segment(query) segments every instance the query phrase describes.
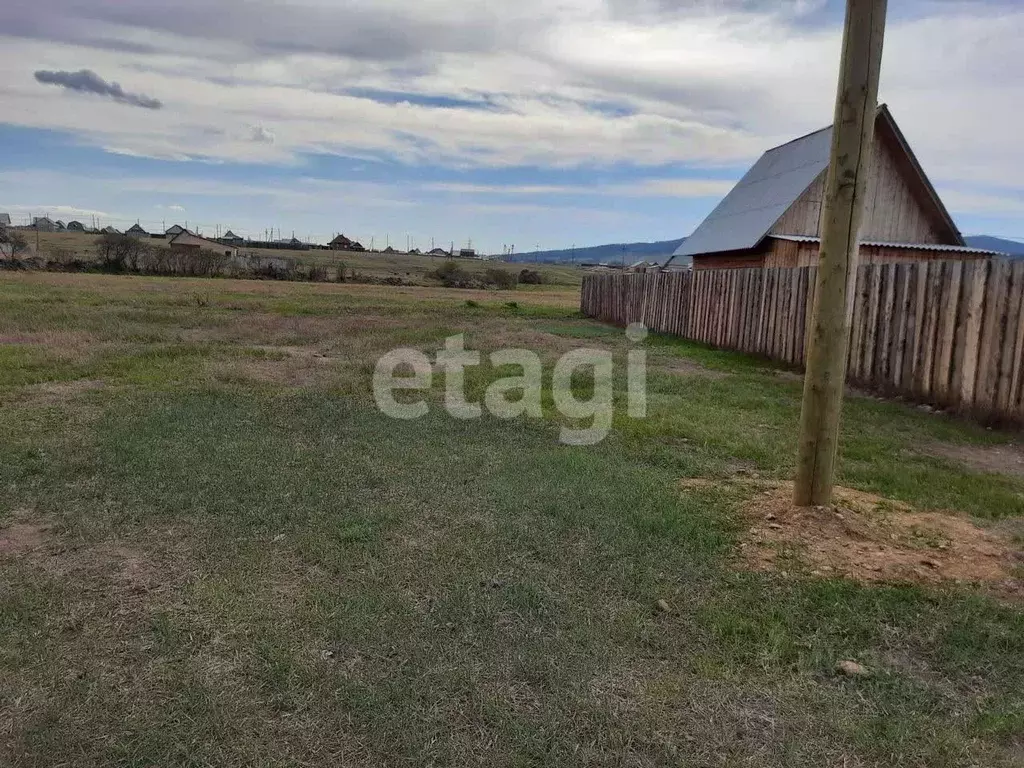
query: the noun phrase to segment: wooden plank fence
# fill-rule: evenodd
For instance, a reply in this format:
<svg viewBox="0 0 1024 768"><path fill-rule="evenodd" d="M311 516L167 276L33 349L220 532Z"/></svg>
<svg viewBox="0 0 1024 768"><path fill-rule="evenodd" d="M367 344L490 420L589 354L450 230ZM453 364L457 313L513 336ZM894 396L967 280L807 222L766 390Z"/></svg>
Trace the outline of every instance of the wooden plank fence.
<svg viewBox="0 0 1024 768"><path fill-rule="evenodd" d="M1024 423L1024 261L983 260L891 263L860 266L855 280L847 380L861 387L965 412L983 421ZM804 364L817 267L701 270L652 273L597 273L584 276L580 308L585 315L620 325L639 322L651 329L722 348L760 355L801 369Z"/></svg>

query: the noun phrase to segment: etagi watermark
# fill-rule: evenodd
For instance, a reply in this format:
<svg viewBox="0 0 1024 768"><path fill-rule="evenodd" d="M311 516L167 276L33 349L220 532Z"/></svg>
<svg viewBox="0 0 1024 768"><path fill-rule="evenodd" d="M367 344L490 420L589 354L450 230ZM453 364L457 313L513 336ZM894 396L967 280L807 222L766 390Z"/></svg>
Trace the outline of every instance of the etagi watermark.
<svg viewBox="0 0 1024 768"><path fill-rule="evenodd" d="M393 349L377 361L373 378L373 392L378 408L389 417L407 420L421 418L429 412L425 399L404 395L402 403L395 398L396 391L431 390L435 368L443 370L445 379L444 408L454 419L480 419L484 409L501 420L524 417L542 418L543 364L537 353L523 349L506 349L490 352L489 361L492 367L516 366L522 373L495 380L486 387L482 403L467 401L465 386L465 368L481 365L481 352L465 349L463 333L447 337L434 363L421 351L408 348ZM612 428L614 355L608 350L581 348L569 351L558 359L551 373L551 391L554 408L566 419L590 424L584 428L561 426L559 440L570 445L593 445L603 440ZM627 416L643 419L646 415L646 352L642 349L630 349L626 354ZM632 323L626 330L627 339L634 344L640 344L647 336L647 327ZM404 367L411 375L399 374Z"/></svg>

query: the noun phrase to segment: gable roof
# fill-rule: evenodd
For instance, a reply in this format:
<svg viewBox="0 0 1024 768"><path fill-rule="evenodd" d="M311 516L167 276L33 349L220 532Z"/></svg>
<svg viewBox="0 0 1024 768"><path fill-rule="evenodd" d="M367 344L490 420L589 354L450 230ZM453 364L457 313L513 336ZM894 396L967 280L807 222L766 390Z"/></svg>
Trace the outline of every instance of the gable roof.
<svg viewBox="0 0 1024 768"><path fill-rule="evenodd" d="M774 225L821 173L828 168L833 130L830 126L766 151L737 184L674 253L672 257L746 250L756 247L765 237ZM923 194L928 198L948 235L958 245L963 245L962 237L895 122L886 105L880 105L876 115L876 135L885 130L896 144Z"/></svg>
<svg viewBox="0 0 1024 768"><path fill-rule="evenodd" d="M225 239L237 239L239 240L243 238L235 234L229 229L222 238Z"/></svg>
<svg viewBox="0 0 1024 768"><path fill-rule="evenodd" d="M139 233L146 234L146 231L141 227L139 223L136 223L125 232L130 233Z"/></svg>
<svg viewBox="0 0 1024 768"><path fill-rule="evenodd" d="M674 253L672 257L749 249L757 246L775 223L828 165L832 132L829 127L769 150L763 155Z"/></svg>

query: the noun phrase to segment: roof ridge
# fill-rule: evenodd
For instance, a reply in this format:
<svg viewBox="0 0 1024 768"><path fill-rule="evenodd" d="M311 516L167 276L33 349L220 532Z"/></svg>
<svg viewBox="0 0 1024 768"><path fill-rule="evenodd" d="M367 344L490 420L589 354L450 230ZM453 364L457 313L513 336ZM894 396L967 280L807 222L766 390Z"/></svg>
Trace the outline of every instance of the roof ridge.
<svg viewBox="0 0 1024 768"><path fill-rule="evenodd" d="M789 145L806 139L819 133L833 129L833 123L826 126L810 132L765 150L763 154L767 154L776 150L780 149Z"/></svg>

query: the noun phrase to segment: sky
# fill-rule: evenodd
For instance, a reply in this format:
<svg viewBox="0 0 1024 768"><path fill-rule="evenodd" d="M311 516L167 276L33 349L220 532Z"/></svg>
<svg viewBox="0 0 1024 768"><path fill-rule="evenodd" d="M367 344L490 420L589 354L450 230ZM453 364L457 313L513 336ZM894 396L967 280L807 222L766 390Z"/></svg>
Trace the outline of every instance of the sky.
<svg viewBox="0 0 1024 768"><path fill-rule="evenodd" d="M226 231L261 239L269 229L324 242L340 231L369 245L472 246L490 254L687 236L764 150L831 123L844 4L819 0L297 0L178 0L171 6L160 0L38 0L0 4L0 207L17 221L34 214L126 227L137 220L150 231L182 222L209 235ZM1024 3L1020 0L895 0L890 2L880 92L963 233L1024 238L1024 55Z"/></svg>

